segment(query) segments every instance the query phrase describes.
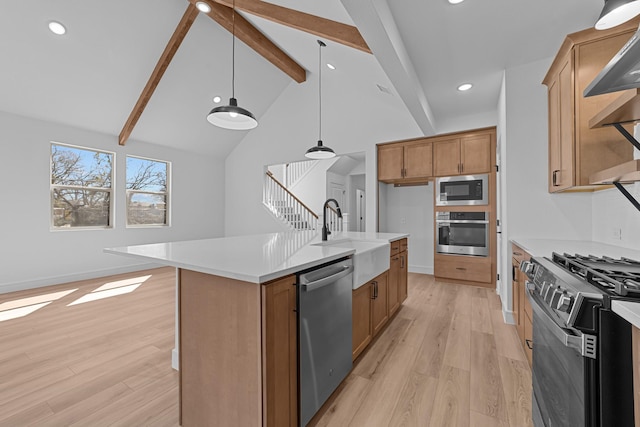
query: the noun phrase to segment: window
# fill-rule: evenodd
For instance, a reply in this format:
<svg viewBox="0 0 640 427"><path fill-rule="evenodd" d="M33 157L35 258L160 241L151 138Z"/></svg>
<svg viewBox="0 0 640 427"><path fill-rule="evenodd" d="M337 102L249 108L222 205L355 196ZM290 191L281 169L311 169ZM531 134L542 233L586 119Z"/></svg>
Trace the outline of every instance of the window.
<svg viewBox="0 0 640 427"><path fill-rule="evenodd" d="M87 228L111 228L113 223L112 204L113 163L114 154L107 152L55 143L51 143L51 212L52 229Z"/></svg>
<svg viewBox="0 0 640 427"><path fill-rule="evenodd" d="M170 175L170 163L161 161L131 156L127 156L126 165L126 185L127 225L132 226L157 225L169 225L168 210L169 201L168 182Z"/></svg>

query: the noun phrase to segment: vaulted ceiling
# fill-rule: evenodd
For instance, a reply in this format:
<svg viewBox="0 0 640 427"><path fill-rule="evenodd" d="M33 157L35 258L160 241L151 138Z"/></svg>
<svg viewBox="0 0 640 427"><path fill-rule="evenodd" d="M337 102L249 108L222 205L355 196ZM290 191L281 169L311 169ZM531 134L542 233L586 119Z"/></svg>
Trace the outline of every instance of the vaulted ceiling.
<svg viewBox="0 0 640 427"><path fill-rule="evenodd" d="M602 8L603 0L468 0L453 6L445 0L274 0L267 3L257 0L236 0L236 32L241 42L236 43L236 96L241 106L250 109L259 119L287 86L304 84L305 74L317 71L317 37L329 44L324 54L326 62L334 62L343 76L378 85L400 99L425 135L437 133L442 124L478 114L495 114L503 69L554 56L565 34L591 26ZM189 11L196 1L179 0L45 1L20 2L0 0L0 110L101 132L128 138L225 157L246 133L215 128L204 119L214 105L212 99L217 94L226 102L230 96L231 76L231 36L228 30L231 0L209 0L214 9L209 15ZM54 36L46 27L50 20L62 21L69 31L63 36ZM463 94L455 89L462 82L473 82L474 88ZM364 40L347 46L342 42L360 34ZM173 55L162 69L154 69L163 57ZM177 34L181 19L189 20ZM140 93L152 86L140 102ZM316 22L308 14L324 19Z"/></svg>

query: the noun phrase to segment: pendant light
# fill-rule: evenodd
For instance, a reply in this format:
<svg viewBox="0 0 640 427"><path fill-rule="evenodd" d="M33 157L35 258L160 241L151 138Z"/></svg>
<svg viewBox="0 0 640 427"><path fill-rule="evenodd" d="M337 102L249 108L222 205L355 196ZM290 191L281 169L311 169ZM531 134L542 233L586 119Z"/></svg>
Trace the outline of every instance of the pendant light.
<svg viewBox="0 0 640 427"><path fill-rule="evenodd" d="M595 29L600 30L609 29L628 21L640 13L640 0L605 0L605 4L598 20L595 25Z"/></svg>
<svg viewBox="0 0 640 427"><path fill-rule="evenodd" d="M307 150L305 157L312 159L326 159L331 158L336 156L335 152L331 148L324 146L322 141L321 134L322 111L321 94L322 94L321 90L322 56L322 48L326 46L326 44L320 40L317 40L319 47L319 73L318 77L319 85L319 138L317 144Z"/></svg>
<svg viewBox="0 0 640 427"><path fill-rule="evenodd" d="M234 0L232 10L232 95L229 101L229 105L216 107L211 110L206 119L212 124L223 128L235 130L247 130L255 128L258 123L253 114L247 110L238 106L235 96L235 0Z"/></svg>

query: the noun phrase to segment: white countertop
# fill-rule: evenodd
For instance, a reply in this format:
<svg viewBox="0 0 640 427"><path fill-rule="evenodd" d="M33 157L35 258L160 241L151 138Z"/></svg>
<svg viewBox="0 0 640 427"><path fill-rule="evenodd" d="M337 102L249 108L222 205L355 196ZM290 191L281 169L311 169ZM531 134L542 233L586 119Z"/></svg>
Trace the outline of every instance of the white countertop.
<svg viewBox="0 0 640 427"><path fill-rule="evenodd" d="M148 260L161 264L254 283L262 283L304 270L308 268L353 254L355 249L313 245L321 242L320 233L302 231L196 240L151 244L103 249L108 253ZM330 236L330 240L349 239L387 243L409 236L401 233L348 232L334 233Z"/></svg>
<svg viewBox="0 0 640 427"><path fill-rule="evenodd" d="M543 256L550 257L552 252L601 256L605 255L613 258L625 257L640 260L640 250L632 249L591 241L565 240L542 239L522 238L512 238L511 242L522 248L532 256Z"/></svg>
<svg viewBox="0 0 640 427"><path fill-rule="evenodd" d="M592 241L552 240L544 239L514 238L510 240L533 256L540 256L551 257L551 252L601 256L608 256L614 258L626 257L633 259L640 260L640 251ZM640 328L640 302L622 301L614 300L612 303L612 310L620 316L635 326Z"/></svg>

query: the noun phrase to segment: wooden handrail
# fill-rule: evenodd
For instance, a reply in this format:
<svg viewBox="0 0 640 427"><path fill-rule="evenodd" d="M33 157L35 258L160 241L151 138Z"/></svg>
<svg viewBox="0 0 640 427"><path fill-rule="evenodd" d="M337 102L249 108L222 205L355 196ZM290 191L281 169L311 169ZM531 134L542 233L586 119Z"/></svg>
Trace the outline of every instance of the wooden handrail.
<svg viewBox="0 0 640 427"><path fill-rule="evenodd" d="M310 213L314 218L319 219L318 215L299 199L290 191L282 184L276 179L270 171L267 171L266 174L272 180L287 193Z"/></svg>

